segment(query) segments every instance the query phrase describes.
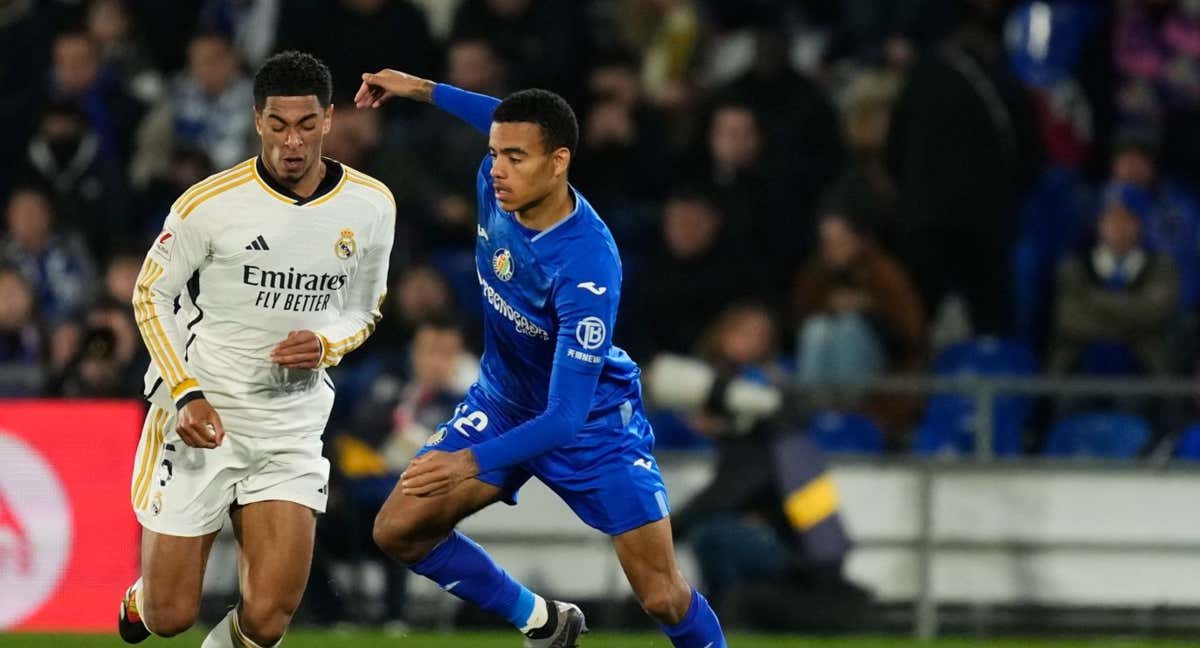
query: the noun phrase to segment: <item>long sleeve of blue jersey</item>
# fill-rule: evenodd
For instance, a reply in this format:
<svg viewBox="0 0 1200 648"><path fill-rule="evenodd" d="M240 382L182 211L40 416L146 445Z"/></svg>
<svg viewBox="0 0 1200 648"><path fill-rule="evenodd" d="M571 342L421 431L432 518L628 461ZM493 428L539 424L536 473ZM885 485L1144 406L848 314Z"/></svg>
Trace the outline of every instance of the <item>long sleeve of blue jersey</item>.
<svg viewBox="0 0 1200 648"><path fill-rule="evenodd" d="M619 303L621 274L618 260L606 254L581 253L556 277L553 298L558 324L555 354L550 378L547 406L542 414L494 438L473 447L480 474L521 463L570 442L586 422L608 351L612 345L611 333L614 326Z"/></svg>
<svg viewBox="0 0 1200 648"><path fill-rule="evenodd" d="M490 130L493 114L501 102L493 97L464 90L451 85L438 83L434 88L432 97L434 105L468 123L487 135Z"/></svg>

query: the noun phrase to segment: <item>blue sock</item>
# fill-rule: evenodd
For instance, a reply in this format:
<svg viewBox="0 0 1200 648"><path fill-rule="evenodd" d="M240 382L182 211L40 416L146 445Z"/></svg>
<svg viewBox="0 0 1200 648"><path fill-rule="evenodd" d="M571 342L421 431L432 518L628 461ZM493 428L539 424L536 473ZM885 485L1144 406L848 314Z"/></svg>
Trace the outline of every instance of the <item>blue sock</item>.
<svg viewBox="0 0 1200 648"><path fill-rule="evenodd" d="M691 601L687 613L681 622L673 626L661 625L662 630L669 638L675 648L728 648L718 619L705 598L693 588Z"/></svg>
<svg viewBox="0 0 1200 648"><path fill-rule="evenodd" d="M506 619L517 628L522 628L532 612L535 602L533 593L515 580L492 560L482 547L458 531L454 531L450 536L420 561L409 566L412 571L436 582L445 590L460 598Z"/></svg>

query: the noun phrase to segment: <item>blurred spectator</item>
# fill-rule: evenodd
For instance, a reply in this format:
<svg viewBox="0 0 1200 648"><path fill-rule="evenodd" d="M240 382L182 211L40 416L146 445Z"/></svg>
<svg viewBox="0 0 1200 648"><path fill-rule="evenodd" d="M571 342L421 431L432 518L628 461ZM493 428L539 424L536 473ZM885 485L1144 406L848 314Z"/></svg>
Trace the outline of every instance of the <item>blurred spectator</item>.
<svg viewBox="0 0 1200 648"><path fill-rule="evenodd" d="M861 219L849 211L836 208L827 211L820 222L820 253L800 272L796 285L796 307L800 325L798 345L798 378L809 381L868 379L882 375L886 371L915 371L922 365L925 326L924 309L904 270L896 260L878 248Z"/></svg>
<svg viewBox="0 0 1200 648"><path fill-rule="evenodd" d="M764 158L765 140L756 115L748 105L734 102L721 104L713 112L707 132L707 154L704 158L706 166L699 170L698 181L714 192L714 197L725 216L725 227L730 240L756 253L768 284L762 288L776 294L783 294L799 260L811 249L812 233L811 215L807 208L792 201L787 179L774 175Z"/></svg>
<svg viewBox="0 0 1200 648"><path fill-rule="evenodd" d="M893 111L888 146L889 165L899 190L902 255L929 310L936 311L950 292L961 292L969 309L971 323L977 333L1006 333L1011 325L1011 258L1016 229L1016 198L1034 177L1037 146L1033 114L1026 91L1007 68L1000 36L1004 4L996 0L972 0L958 4L963 15L953 34L936 51L918 60Z"/></svg>
<svg viewBox="0 0 1200 648"><path fill-rule="evenodd" d="M1111 53L1117 74L1117 113L1124 124L1149 124L1166 131L1165 163L1176 173L1193 181L1200 177L1200 83L1200 5L1194 2L1141 1L1119 3L1111 43Z"/></svg>
<svg viewBox="0 0 1200 648"><path fill-rule="evenodd" d="M137 277L143 264L143 255L139 249L131 249L117 253L110 260L104 275L104 294L102 299L123 305L132 300L136 286ZM131 309L126 308L131 314Z"/></svg>
<svg viewBox="0 0 1200 648"><path fill-rule="evenodd" d="M143 350L142 342L128 305L129 298L119 301L106 297L89 309L80 322L78 350L67 363L50 388L51 392L60 397L113 398L128 397L142 389L146 356Z"/></svg>
<svg viewBox="0 0 1200 648"><path fill-rule="evenodd" d="M35 297L41 315L53 322L76 315L86 303L92 291L92 282L95 276L93 264L83 247L71 233L55 229L51 205L47 194L35 188L23 186L12 193L7 206L7 234L0 249L0 262L16 269L27 282Z"/></svg>
<svg viewBox="0 0 1200 648"><path fill-rule="evenodd" d="M100 156L110 162L126 163L132 154L134 132L145 111L145 105L130 95L113 70L101 66L102 58L96 42L84 31L69 31L60 34L53 40L53 65L51 73L51 96L58 100L74 102L81 106L92 129L97 134Z"/></svg>
<svg viewBox="0 0 1200 648"><path fill-rule="evenodd" d="M644 90L652 103L668 111L678 111L689 103L691 93L690 78L700 39L700 21L692 0L626 0L623 13L625 17L625 32L635 50L643 52L641 77Z"/></svg>
<svg viewBox="0 0 1200 648"><path fill-rule="evenodd" d="M595 62L589 74L587 107L581 114L581 140L579 150L571 165L571 183L580 189L604 218L626 255L643 251L640 244L652 236L645 209L651 202L660 198L667 184L670 171L671 154L666 135L666 124L659 112L644 101L637 73L636 58L622 52L612 52Z"/></svg>
<svg viewBox="0 0 1200 648"><path fill-rule="evenodd" d="M4 88L4 99L0 103L0 122L5 126L0 131L0 158L0 197L4 197L21 162L21 155L14 153L23 150L35 126L45 97L44 74L49 67L51 26L39 4L31 1L0 1L0 62L0 88ZM19 61L23 64L8 63Z"/></svg>
<svg viewBox="0 0 1200 648"><path fill-rule="evenodd" d="M821 195L843 166L844 152L836 113L824 88L800 73L790 64L788 36L777 26L758 28L754 33L754 58L748 70L715 92L719 105L723 102L746 105L754 111L760 130L763 164L767 174L778 184L788 188L789 208L807 220L815 206L811 197Z"/></svg>
<svg viewBox="0 0 1200 648"><path fill-rule="evenodd" d="M838 600L837 611L861 603L863 594L842 580L841 566L850 545L837 510L835 487L830 483L820 451L788 425L772 418L779 407L778 389L785 383L775 360L775 327L769 313L760 306L746 305L727 308L707 331L702 363L692 359L653 363L648 370L647 384L652 398L690 408L695 425L717 440L717 469L711 482L684 507L672 516L673 531L689 539L695 551L705 586L723 615L728 612L735 625L795 629L804 617L795 610L796 596L820 596ZM762 602L761 592L773 590L775 602ZM824 489L830 499L803 496ZM832 612L825 604L822 615ZM696 377L708 374L708 381Z"/></svg>
<svg viewBox="0 0 1200 648"><path fill-rule="evenodd" d="M87 9L87 31L95 44L100 56L102 75L112 76L129 93L143 103L149 104L157 100L163 91L162 77L154 68L146 52L135 35L137 31L125 0L92 0Z"/></svg>
<svg viewBox="0 0 1200 648"><path fill-rule="evenodd" d="M42 334L37 324L35 298L32 288L17 270L9 267L0 267L0 396L36 396L44 379Z"/></svg>
<svg viewBox="0 0 1200 648"><path fill-rule="evenodd" d="M904 69L913 63L920 51L943 35L948 23L948 3L931 0L895 0L888 2L873 0L844 0L839 3L841 32L834 53L844 52L864 62L885 64L892 69Z"/></svg>
<svg viewBox="0 0 1200 648"><path fill-rule="evenodd" d="M436 54L425 15L408 0L329 0L318 2L288 3L282 17L278 49L297 49L310 52L322 59L331 69L335 96L352 96L361 84L361 73L390 67L427 78L432 74ZM408 110L403 105L393 110Z"/></svg>
<svg viewBox="0 0 1200 648"><path fill-rule="evenodd" d="M1116 185L1110 191L1097 226L1095 246L1064 262L1059 271L1055 309L1055 332L1047 368L1051 374L1063 374L1078 368L1086 373L1140 373L1162 376L1169 371L1171 351L1164 333L1166 323L1176 310L1178 301L1178 276L1169 255L1153 251L1146 246L1142 225L1150 216L1150 199L1143 190L1131 185Z"/></svg>
<svg viewBox="0 0 1200 648"><path fill-rule="evenodd" d="M272 52L276 51L275 42L277 38L284 4L283 0L205 0L199 18L202 29L214 30L225 34L233 44L239 58L255 71Z"/></svg>
<svg viewBox="0 0 1200 648"><path fill-rule="evenodd" d="M124 182L120 169L101 155L99 137L89 126L78 105L67 102L55 102L48 106L29 145L27 162L33 175L53 192L53 200L58 226L82 235L89 251L95 258L103 260L108 255L111 242L121 240L130 230Z"/></svg>
<svg viewBox="0 0 1200 648"><path fill-rule="evenodd" d="M254 129L252 80L240 71L236 54L227 38L218 32L204 32L192 38L188 45L188 68L172 81L169 91L142 123L138 133L138 151L131 174L139 186L152 176L165 176L173 148L182 145L196 146L206 153L217 169L225 169L252 156L256 148L257 135Z"/></svg>
<svg viewBox="0 0 1200 648"><path fill-rule="evenodd" d="M447 281L436 269L427 265L415 265L405 269L403 273L393 280L383 307L385 315L376 331L363 345L363 353L356 354L363 360L370 358L385 358L387 366L386 370L407 378L408 350L416 330L421 323L429 319L446 318L455 312L455 298Z"/></svg>
<svg viewBox="0 0 1200 648"><path fill-rule="evenodd" d="M386 576L383 594L383 620L398 620L403 617L407 568L387 559L375 549L371 537L374 516L395 486L398 477L418 450L453 416L455 405L465 396L467 388L477 377L478 359L465 352L462 331L452 322L444 318L434 318L417 325L411 345L411 380L390 372L380 373L370 385L366 396L348 423L345 432L335 437L334 443L338 472L347 479L347 518L356 522L351 532L359 538L355 543L367 556L383 565Z"/></svg>
<svg viewBox="0 0 1200 648"><path fill-rule="evenodd" d="M135 216L141 220L131 225L131 239L146 244L161 231L163 224L172 205L191 187L216 172L206 153L202 150L193 146L177 145L172 152L170 164L165 168L159 170L160 175L149 178L147 183L137 196Z"/></svg>
<svg viewBox="0 0 1200 648"><path fill-rule="evenodd" d="M725 222L721 213L711 200L699 193L680 192L670 198L664 208L660 244L630 282L633 289L628 314L622 318L627 331L620 339L629 340L630 352L634 358L647 358L658 352L691 353L695 351L705 329L725 306L736 298L754 291L756 273L752 261L748 263L737 247L730 245L724 233Z"/></svg>
<svg viewBox="0 0 1200 648"><path fill-rule="evenodd" d="M1187 313L1194 313L1200 301L1200 223L1200 208L1194 195L1184 187L1161 173L1158 162L1159 147L1153 136L1143 131L1129 129L1116 136L1110 170L1112 181L1134 185L1147 193L1150 202L1146 218L1142 224L1142 237L1147 249L1169 253L1180 275L1179 297L1182 310Z"/></svg>
<svg viewBox="0 0 1200 648"><path fill-rule="evenodd" d="M832 193L843 208L861 216L867 229L871 232L883 248L892 251L896 250L898 225L896 185L887 166L885 151L892 110L898 91L898 79L890 73L881 71L865 71L852 79L846 89L845 105L842 115L842 124L850 155L847 166L835 184Z"/></svg>
<svg viewBox="0 0 1200 648"><path fill-rule="evenodd" d="M472 267L476 217L475 186L476 172L487 150L487 136L442 110L427 109L420 111L404 130L405 140L399 151L400 161L380 170L400 201L414 201L422 207L414 212L414 248L440 253L448 250L470 254ZM448 47L446 57L446 82L464 89L494 96L503 96L508 92L505 83L506 68L489 42L479 37L455 39Z"/></svg>
<svg viewBox="0 0 1200 648"><path fill-rule="evenodd" d="M572 2L568 0L465 0L457 9L452 30L453 41L467 38L486 39L507 63L512 84L516 88L540 87L553 88L569 97L575 96L574 90L581 77L582 61L586 61L591 52L588 34L582 22L586 3Z"/></svg>

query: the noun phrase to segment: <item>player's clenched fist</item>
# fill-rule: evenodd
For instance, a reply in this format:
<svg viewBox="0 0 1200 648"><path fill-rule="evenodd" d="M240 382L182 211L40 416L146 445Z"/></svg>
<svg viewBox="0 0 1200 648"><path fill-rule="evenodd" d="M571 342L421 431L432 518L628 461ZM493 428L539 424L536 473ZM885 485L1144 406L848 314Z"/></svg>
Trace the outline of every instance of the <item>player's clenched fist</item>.
<svg viewBox="0 0 1200 648"><path fill-rule="evenodd" d="M432 101L433 90L436 84L431 81L392 69L383 69L376 73L363 73L360 87L355 96L354 101L357 108L378 108L391 97L399 97L427 102Z"/></svg>
<svg viewBox="0 0 1200 648"><path fill-rule="evenodd" d="M307 330L291 331L286 338L274 347L269 358L274 362L286 368L299 369L318 369L323 353L323 349L320 340L314 332Z"/></svg>
<svg viewBox="0 0 1200 648"><path fill-rule="evenodd" d="M214 408L203 398L198 398L185 404L179 413L176 430L183 442L189 446L210 449L216 448L222 443L225 433L219 416Z"/></svg>

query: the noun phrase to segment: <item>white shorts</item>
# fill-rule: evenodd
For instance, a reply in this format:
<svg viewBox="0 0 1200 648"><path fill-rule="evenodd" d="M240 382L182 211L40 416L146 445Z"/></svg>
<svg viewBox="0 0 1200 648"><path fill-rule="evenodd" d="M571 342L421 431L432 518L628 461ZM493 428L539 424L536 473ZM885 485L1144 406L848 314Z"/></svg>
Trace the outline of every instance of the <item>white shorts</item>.
<svg viewBox="0 0 1200 648"><path fill-rule="evenodd" d="M176 412L151 403L135 459L131 494L132 506L142 527L161 534L189 537L204 535L220 530L229 507L235 502L240 505L269 500L291 501L323 513L327 502L329 463L322 455L322 441L319 435L264 437L249 437L227 427L223 443L215 449L192 448L181 441L175 430Z"/></svg>

